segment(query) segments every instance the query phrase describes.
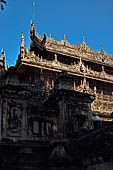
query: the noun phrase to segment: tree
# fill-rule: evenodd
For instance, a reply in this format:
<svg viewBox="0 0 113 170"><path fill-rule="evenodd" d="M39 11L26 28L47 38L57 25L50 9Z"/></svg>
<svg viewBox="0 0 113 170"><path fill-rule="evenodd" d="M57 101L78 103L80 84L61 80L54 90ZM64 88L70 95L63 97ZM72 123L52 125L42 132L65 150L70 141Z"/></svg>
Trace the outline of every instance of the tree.
<svg viewBox="0 0 113 170"><path fill-rule="evenodd" d="M4 4L6 4L8 3L4 0L0 0L0 9L3 10L4 10Z"/></svg>

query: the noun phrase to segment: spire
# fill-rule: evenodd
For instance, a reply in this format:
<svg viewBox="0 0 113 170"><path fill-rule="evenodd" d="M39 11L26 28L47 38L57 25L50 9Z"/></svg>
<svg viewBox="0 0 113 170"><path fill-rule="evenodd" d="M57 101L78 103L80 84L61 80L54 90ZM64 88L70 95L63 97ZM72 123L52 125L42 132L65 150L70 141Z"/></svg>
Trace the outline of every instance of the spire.
<svg viewBox="0 0 113 170"><path fill-rule="evenodd" d="M100 51L103 55L104 50L103 49L103 44L101 44L101 49Z"/></svg>
<svg viewBox="0 0 113 170"><path fill-rule="evenodd" d="M31 22L30 37L32 41L34 38L35 31L34 22L34 14L35 2L34 1L36 0L33 0L33 18Z"/></svg>
<svg viewBox="0 0 113 170"><path fill-rule="evenodd" d="M32 23L34 26L34 12L35 4L34 0L33 1L33 23Z"/></svg>
<svg viewBox="0 0 113 170"><path fill-rule="evenodd" d="M66 37L64 33L64 42L66 39Z"/></svg>
<svg viewBox="0 0 113 170"><path fill-rule="evenodd" d="M85 40L85 36L83 36L83 40L82 43L84 46L84 48L86 44Z"/></svg>
<svg viewBox="0 0 113 170"><path fill-rule="evenodd" d="M83 36L83 41L85 44L85 36Z"/></svg>
<svg viewBox="0 0 113 170"><path fill-rule="evenodd" d="M1 53L4 54L3 48L2 47Z"/></svg>
<svg viewBox="0 0 113 170"><path fill-rule="evenodd" d="M103 50L103 44L101 44L101 50Z"/></svg>
<svg viewBox="0 0 113 170"><path fill-rule="evenodd" d="M25 46L24 37L24 33L22 31L21 40L20 53L22 58L24 58L25 52Z"/></svg>
<svg viewBox="0 0 113 170"><path fill-rule="evenodd" d="M21 40L21 47L24 47L25 46L24 39L24 33L22 31Z"/></svg>
<svg viewBox="0 0 113 170"><path fill-rule="evenodd" d="M49 38L51 38L51 34L49 34Z"/></svg>

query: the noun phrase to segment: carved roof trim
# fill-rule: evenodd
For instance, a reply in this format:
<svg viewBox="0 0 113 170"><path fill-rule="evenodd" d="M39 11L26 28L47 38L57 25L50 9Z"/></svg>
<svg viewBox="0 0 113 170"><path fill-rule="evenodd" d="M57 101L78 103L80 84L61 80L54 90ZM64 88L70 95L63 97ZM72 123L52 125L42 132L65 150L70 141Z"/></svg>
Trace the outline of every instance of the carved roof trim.
<svg viewBox="0 0 113 170"><path fill-rule="evenodd" d="M69 74L71 74L75 75L75 74L79 76L83 76L85 73L87 78L95 79L97 80L104 81L108 82L113 83L113 76L108 74L104 71L103 73L103 71L99 72L92 70L90 69L92 68L88 68L83 62L84 67L84 71L83 74L80 70L80 64L78 63L74 63L71 65L64 64L58 61L56 62L55 60L51 61L49 61L46 59L40 58L33 53L35 52L27 52L25 56L21 59L21 63L22 65L24 64L37 67L41 67L46 69L50 69L51 70L60 72L60 71L64 70L69 72Z"/></svg>
<svg viewBox="0 0 113 170"><path fill-rule="evenodd" d="M79 58L81 55L83 60L90 61L92 62L106 65L111 66L113 67L113 55L109 55L102 49L99 50L101 51L96 51L94 50L90 47L85 44L87 43L82 42L82 44L78 43L75 45L70 44L66 39L60 41L54 40L54 39L50 37L46 38L45 37L43 38L36 33L35 34L34 41L35 45L41 49L46 49L48 51L53 52L64 55L76 58Z"/></svg>

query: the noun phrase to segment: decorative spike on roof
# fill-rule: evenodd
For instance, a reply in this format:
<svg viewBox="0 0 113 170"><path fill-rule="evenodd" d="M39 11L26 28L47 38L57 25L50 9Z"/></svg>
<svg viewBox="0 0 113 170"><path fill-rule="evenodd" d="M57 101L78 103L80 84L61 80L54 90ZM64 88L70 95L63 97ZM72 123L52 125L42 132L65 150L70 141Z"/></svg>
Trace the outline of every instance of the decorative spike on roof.
<svg viewBox="0 0 113 170"><path fill-rule="evenodd" d="M85 37L84 35L83 38L82 45L86 46Z"/></svg>
<svg viewBox="0 0 113 170"><path fill-rule="evenodd" d="M83 42L85 42L85 36L83 36Z"/></svg>
<svg viewBox="0 0 113 170"><path fill-rule="evenodd" d="M66 39L66 37L64 33L64 42Z"/></svg>
<svg viewBox="0 0 113 170"><path fill-rule="evenodd" d="M93 50L89 45L88 47L85 41L85 36L83 36L83 42L75 45L70 44L66 39L65 33L64 35L64 39L60 41L54 40L56 39L51 38L51 34L50 33L50 37L47 38L44 34L44 39L35 32L35 28L32 26L30 31L31 43L30 49L33 49L34 47L35 46L41 50L45 50L53 52L57 54L57 53L65 55L71 55L71 57L75 57L80 59L80 56L82 56L82 59L91 61L90 60L97 63L98 62L103 62L107 64L113 65L113 64L111 64L113 61L113 55L110 55L106 53L103 49L103 45L101 45L101 49L102 50L98 51Z"/></svg>
<svg viewBox="0 0 113 170"><path fill-rule="evenodd" d="M24 47L25 46L24 39L24 33L22 31L21 40L21 47Z"/></svg>
<svg viewBox="0 0 113 170"><path fill-rule="evenodd" d="M1 53L4 54L4 51L2 47Z"/></svg>
<svg viewBox="0 0 113 170"><path fill-rule="evenodd" d="M33 23L32 23L34 26L34 12L35 4L34 0L33 1Z"/></svg>
<svg viewBox="0 0 113 170"><path fill-rule="evenodd" d="M49 38L51 38L51 34L49 34Z"/></svg>
<svg viewBox="0 0 113 170"><path fill-rule="evenodd" d="M34 0L33 1L33 18L31 22L30 37L32 41L33 40L35 33L34 18L34 12L35 4Z"/></svg>
<svg viewBox="0 0 113 170"><path fill-rule="evenodd" d="M99 51L103 52L104 51L103 48L103 44L101 44L101 50Z"/></svg>

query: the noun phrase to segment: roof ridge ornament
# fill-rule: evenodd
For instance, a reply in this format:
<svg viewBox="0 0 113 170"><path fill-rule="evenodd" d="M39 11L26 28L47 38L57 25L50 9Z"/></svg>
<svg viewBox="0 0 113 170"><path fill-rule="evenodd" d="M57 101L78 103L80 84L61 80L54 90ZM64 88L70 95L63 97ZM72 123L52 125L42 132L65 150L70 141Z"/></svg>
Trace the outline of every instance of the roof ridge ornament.
<svg viewBox="0 0 113 170"><path fill-rule="evenodd" d="M21 41L20 52L21 58L24 58L25 54L25 46L24 37L24 33L22 31L21 37Z"/></svg>
<svg viewBox="0 0 113 170"><path fill-rule="evenodd" d="M82 45L85 47L86 46L85 37L84 35L83 38Z"/></svg>
<svg viewBox="0 0 113 170"><path fill-rule="evenodd" d="M51 38L51 32L49 35L49 38Z"/></svg>
<svg viewBox="0 0 113 170"><path fill-rule="evenodd" d="M64 33L64 41L66 41L66 35Z"/></svg>
<svg viewBox="0 0 113 170"><path fill-rule="evenodd" d="M21 47L25 47L24 38L24 33L22 31L21 40Z"/></svg>
<svg viewBox="0 0 113 170"><path fill-rule="evenodd" d="M85 42L85 36L83 36L83 42Z"/></svg>
<svg viewBox="0 0 113 170"><path fill-rule="evenodd" d="M102 55L104 54L103 45L104 44L101 44L101 48L100 51Z"/></svg>
<svg viewBox="0 0 113 170"><path fill-rule="evenodd" d="M30 23L33 28L34 26L34 17L35 13L34 15L35 4L35 0L33 0L33 11L32 18Z"/></svg>
<svg viewBox="0 0 113 170"><path fill-rule="evenodd" d="M33 0L33 23L32 23L34 26L34 12L35 4L35 0Z"/></svg>
<svg viewBox="0 0 113 170"><path fill-rule="evenodd" d="M34 38L35 32L34 19L34 12L35 4L35 0L33 0L33 18L31 22L30 37L32 41Z"/></svg>
<svg viewBox="0 0 113 170"><path fill-rule="evenodd" d="M2 47L1 53L4 54L4 51Z"/></svg>

